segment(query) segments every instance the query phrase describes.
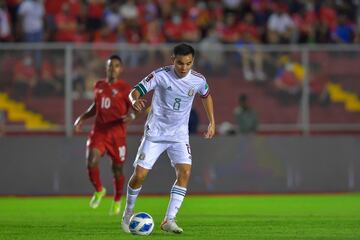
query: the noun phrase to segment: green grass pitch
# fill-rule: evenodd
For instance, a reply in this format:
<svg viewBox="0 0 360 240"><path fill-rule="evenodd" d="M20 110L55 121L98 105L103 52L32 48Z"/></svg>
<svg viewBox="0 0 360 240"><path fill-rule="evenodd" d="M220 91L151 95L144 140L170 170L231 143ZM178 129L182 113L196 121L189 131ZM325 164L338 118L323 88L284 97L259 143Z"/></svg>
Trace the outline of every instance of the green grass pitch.
<svg viewBox="0 0 360 240"><path fill-rule="evenodd" d="M0 240L33 239L59 239L63 240L74 239L78 240L103 239L115 240L120 239L138 239L142 238L155 239L231 239L325 239L360 239L360 194L306 195L295 195L250 195L228 196L187 196L177 219L180 226L184 228L184 234L178 235L160 232L159 224L163 217L168 203L168 197L139 196L135 210L149 212L153 217L156 225L153 232L150 236L134 236L123 233L120 229L120 216L107 216L111 201L109 197L104 200L99 208L95 210L88 208L89 197L23 197L0 197Z"/></svg>

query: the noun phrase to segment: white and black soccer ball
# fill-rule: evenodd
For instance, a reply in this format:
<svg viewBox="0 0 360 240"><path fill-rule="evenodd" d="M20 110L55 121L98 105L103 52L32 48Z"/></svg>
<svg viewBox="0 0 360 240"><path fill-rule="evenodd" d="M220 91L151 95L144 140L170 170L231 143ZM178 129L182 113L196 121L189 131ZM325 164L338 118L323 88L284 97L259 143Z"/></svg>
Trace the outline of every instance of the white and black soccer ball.
<svg viewBox="0 0 360 240"><path fill-rule="evenodd" d="M153 219L150 214L144 212L140 212L133 215L130 220L129 227L130 232L135 235L148 235L152 232L154 227L154 223Z"/></svg>

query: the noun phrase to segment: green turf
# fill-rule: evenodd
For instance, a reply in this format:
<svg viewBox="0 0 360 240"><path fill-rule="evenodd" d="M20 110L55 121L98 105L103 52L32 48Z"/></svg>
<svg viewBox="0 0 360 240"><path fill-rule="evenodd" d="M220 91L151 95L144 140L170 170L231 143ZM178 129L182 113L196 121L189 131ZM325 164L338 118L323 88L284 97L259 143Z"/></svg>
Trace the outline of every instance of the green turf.
<svg viewBox="0 0 360 240"><path fill-rule="evenodd" d="M6 197L0 198L0 240L31 239L59 239L63 240L72 239L80 240L101 239L137 239L141 238L158 239L231 239L334 239L360 239L360 194L339 194L337 195L282 195L230 196L188 196L178 216L178 224L184 228L184 233L180 235L164 233L159 229L159 224L162 219L166 209L168 201L167 197L140 197L137 203L136 210L149 212L154 218L156 225L154 231L151 236L146 237L127 235L120 230L120 217L108 216L111 198L106 198L100 207L95 210L88 208L89 197L11 198Z"/></svg>

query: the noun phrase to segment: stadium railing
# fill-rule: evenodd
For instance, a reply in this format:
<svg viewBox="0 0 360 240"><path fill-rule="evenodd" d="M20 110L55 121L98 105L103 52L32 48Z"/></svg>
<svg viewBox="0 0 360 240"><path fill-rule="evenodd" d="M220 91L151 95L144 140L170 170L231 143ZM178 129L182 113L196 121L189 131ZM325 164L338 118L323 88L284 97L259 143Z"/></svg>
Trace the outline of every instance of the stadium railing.
<svg viewBox="0 0 360 240"><path fill-rule="evenodd" d="M297 133L306 135L316 133L360 133L360 127L360 46L354 45L231 45L200 43L194 45L197 51L194 69L205 75L209 84L215 102L216 118L219 127L227 122L236 127L233 112L240 94L248 95L250 103L257 113L259 124L259 133ZM156 46L121 44L77 44L55 43L24 44L14 43L1 43L0 49L0 109L6 116L6 132L23 134L46 133L73 135L72 126L74 119L89 106L92 100L92 89L94 82L106 76L105 63L108 56L115 53L122 57L125 67L123 78L133 86L153 70L159 67L171 64L171 50L174 45L160 45ZM206 128L206 116L199 101L195 101L195 108L200 116L200 130ZM141 133L143 120L138 120L129 129L129 133ZM91 128L90 120L84 130Z"/></svg>

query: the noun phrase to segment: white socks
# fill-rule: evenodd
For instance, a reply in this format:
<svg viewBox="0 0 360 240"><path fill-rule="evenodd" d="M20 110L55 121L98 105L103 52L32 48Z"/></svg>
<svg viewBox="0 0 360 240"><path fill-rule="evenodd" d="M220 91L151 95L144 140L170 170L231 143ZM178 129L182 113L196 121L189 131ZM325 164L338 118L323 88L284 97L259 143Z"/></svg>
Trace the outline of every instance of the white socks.
<svg viewBox="0 0 360 240"><path fill-rule="evenodd" d="M128 211L132 211L134 208L136 200L140 192L141 188L142 187L140 187L136 189L132 189L129 185L127 188L127 197L125 209Z"/></svg>
<svg viewBox="0 0 360 240"><path fill-rule="evenodd" d="M188 189L175 185L173 185L170 195L170 199L168 207L166 214L166 219L173 219L176 217L177 213L180 208L186 194L186 190Z"/></svg>

